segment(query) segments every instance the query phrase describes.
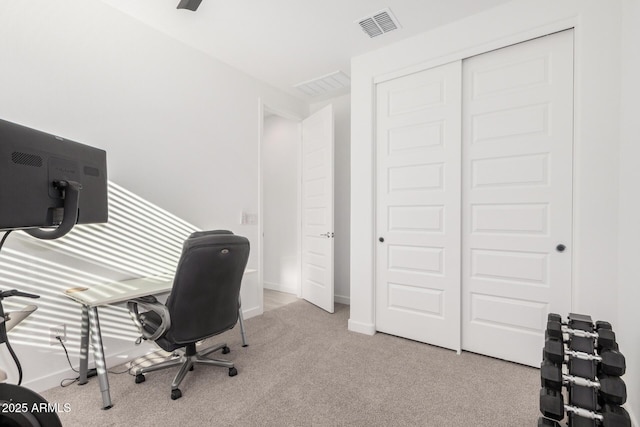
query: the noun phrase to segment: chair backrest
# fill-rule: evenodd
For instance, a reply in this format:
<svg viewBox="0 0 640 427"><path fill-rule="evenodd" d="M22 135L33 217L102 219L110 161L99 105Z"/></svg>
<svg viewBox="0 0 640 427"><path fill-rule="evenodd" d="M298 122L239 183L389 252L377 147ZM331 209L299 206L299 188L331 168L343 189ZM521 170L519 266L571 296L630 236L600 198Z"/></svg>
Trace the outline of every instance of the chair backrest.
<svg viewBox="0 0 640 427"><path fill-rule="evenodd" d="M166 303L171 319L171 326L164 338L179 344L188 344L220 333L232 328L238 320L240 286L249 255L249 241L244 237L235 235L229 232L204 232L193 235L185 241L174 279L172 290Z"/></svg>

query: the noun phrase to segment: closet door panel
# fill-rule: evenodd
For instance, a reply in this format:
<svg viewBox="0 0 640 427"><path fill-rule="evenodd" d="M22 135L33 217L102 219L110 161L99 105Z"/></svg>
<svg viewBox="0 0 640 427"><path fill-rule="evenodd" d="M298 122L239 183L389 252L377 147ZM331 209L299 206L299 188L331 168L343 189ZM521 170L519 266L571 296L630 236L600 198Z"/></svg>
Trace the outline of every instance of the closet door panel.
<svg viewBox="0 0 640 427"><path fill-rule="evenodd" d="M565 31L467 59L463 63L462 262L462 349L539 367L547 313L556 312L567 314L571 307L572 178L573 112L573 32ZM563 253L556 250L558 243L568 247Z"/></svg>
<svg viewBox="0 0 640 427"><path fill-rule="evenodd" d="M380 240L376 242L376 328L380 331L457 350L460 348L460 202L461 62L457 62L382 83L377 86L377 128L376 132L377 178L376 187L377 209L377 233Z"/></svg>

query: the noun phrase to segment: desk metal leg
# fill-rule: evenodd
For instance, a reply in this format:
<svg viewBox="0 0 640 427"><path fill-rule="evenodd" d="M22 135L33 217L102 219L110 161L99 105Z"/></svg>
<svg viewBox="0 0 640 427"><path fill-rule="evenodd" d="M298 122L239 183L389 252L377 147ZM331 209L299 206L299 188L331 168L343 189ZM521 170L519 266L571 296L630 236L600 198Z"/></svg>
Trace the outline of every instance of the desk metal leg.
<svg viewBox="0 0 640 427"><path fill-rule="evenodd" d="M243 345L241 346L245 347L249 346L246 340L246 335L244 325L243 313L241 307L241 299L239 296L238 307L239 305L238 311L240 327L241 336Z"/></svg>
<svg viewBox="0 0 640 427"><path fill-rule="evenodd" d="M91 339L94 355L94 359L96 366L97 375L103 402L103 409L108 409L113 406L111 400L109 390L109 385L104 354L97 307L91 307L89 310L89 317L91 325Z"/></svg>
<svg viewBox="0 0 640 427"><path fill-rule="evenodd" d="M81 334L80 356L79 379L78 385L83 385L87 383L88 360L89 342L89 307L84 305L82 307Z"/></svg>

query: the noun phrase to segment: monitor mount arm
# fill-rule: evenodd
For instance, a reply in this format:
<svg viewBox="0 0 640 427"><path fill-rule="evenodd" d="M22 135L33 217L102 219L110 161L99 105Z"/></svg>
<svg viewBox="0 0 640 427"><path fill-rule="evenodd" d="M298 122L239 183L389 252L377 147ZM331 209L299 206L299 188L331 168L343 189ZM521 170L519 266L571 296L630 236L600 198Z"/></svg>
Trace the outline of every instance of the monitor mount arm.
<svg viewBox="0 0 640 427"><path fill-rule="evenodd" d="M78 219L79 194L82 186L79 182L61 180L59 181L54 181L53 185L63 191L64 207L64 212L63 219L59 226L53 230L48 231L41 229L28 229L24 231L30 235L39 239L50 240L59 238L67 234L75 225Z"/></svg>

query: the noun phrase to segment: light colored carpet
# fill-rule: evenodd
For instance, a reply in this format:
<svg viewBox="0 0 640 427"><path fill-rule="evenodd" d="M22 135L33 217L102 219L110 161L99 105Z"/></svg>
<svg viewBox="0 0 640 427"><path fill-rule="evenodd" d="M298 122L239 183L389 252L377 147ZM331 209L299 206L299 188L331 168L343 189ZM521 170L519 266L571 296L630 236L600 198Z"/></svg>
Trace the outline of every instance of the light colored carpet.
<svg viewBox="0 0 640 427"><path fill-rule="evenodd" d="M294 294L287 293L268 289L264 289L263 293L264 311L268 311L279 308L285 305L289 304L298 300L297 296Z"/></svg>
<svg viewBox="0 0 640 427"><path fill-rule="evenodd" d="M201 426L534 426L538 417L539 373L536 369L464 352L460 356L448 350L383 334L368 336L347 331L349 306L336 305L336 313L331 315L302 300L245 321L249 346L243 349L237 328L213 338L212 342L227 341L232 353L224 356L234 361L239 372L236 377L229 377L225 368L198 366L188 374L181 387L183 397L175 401L170 400L170 385L176 369L147 374L146 382L136 385L132 376L109 374L113 409L102 410L96 377L84 386L57 387L41 394L50 402L70 403L71 412L59 414L64 426L151 426L166 425Z"/></svg>

